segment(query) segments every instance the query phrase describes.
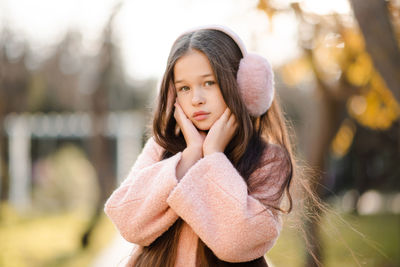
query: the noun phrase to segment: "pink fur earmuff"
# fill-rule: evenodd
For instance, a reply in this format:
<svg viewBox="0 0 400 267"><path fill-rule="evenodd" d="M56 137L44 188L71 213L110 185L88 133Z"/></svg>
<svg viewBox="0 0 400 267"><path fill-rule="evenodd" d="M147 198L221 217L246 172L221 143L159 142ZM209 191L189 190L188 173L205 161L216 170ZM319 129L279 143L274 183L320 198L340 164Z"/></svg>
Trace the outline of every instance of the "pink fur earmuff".
<svg viewBox="0 0 400 267"><path fill-rule="evenodd" d="M240 62L237 77L238 86L242 97L250 115L257 117L265 113L271 106L274 96L274 74L271 65L267 59L255 53L248 53L244 44L238 35L226 26L213 24L214 25L206 25L189 29L181 35L191 32L203 29L212 29L222 31L233 39L237 44L241 50L243 57Z"/></svg>

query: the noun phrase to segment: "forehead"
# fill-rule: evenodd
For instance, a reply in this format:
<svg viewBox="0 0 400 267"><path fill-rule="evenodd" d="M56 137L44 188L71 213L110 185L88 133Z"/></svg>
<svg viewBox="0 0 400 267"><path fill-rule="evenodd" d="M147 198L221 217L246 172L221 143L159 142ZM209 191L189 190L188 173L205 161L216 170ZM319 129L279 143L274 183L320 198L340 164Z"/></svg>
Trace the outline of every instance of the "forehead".
<svg viewBox="0 0 400 267"><path fill-rule="evenodd" d="M212 77L213 71L212 67L208 58L205 54L201 52L196 50L192 50L183 56L179 59L177 61L174 67L174 79L175 83L189 79L194 79L204 77L211 74Z"/></svg>

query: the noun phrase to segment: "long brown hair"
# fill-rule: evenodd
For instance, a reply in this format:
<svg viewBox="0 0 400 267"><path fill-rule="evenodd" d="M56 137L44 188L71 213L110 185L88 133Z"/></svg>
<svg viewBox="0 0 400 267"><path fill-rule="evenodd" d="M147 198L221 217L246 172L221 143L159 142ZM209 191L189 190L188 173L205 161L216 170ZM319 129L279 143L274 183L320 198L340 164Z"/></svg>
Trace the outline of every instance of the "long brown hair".
<svg viewBox="0 0 400 267"><path fill-rule="evenodd" d="M266 113L259 117L250 116L240 95L236 79L239 63L243 56L237 44L226 34L218 30L204 29L183 35L175 41L171 49L166 68L161 84L153 119L152 134L156 142L165 149L161 159L166 159L186 148L186 144L182 133L176 136L175 129L177 124L173 115L174 111L172 104L176 96L174 85L174 66L179 59L191 50L197 50L205 54L209 60L225 101L227 105L236 117L239 124L237 132L225 149L224 153L247 182L251 174L262 164L261 159L263 153L270 143L278 144L283 147L292 166L291 170L295 169L292 160L292 149L286 123L276 94L271 107ZM179 218L169 229L148 246L143 248L143 252L138 258L135 266L168 266L173 267L176 259L179 236L183 221ZM197 263L201 266L229 266L233 264L219 260L205 244L199 239L197 254ZM289 201L289 208L283 211L280 207L270 206L272 208L288 214L292 208L292 200L289 189L294 172L291 171L279 191L278 197L282 196L285 191ZM248 187L251 193L252 188Z"/></svg>

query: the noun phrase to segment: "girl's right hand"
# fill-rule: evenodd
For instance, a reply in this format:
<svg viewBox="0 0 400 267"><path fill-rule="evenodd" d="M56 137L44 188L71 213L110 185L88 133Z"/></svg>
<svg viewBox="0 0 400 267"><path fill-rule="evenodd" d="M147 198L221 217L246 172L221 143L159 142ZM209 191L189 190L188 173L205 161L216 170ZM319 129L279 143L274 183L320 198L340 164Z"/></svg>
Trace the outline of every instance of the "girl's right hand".
<svg viewBox="0 0 400 267"><path fill-rule="evenodd" d="M186 142L187 148L194 148L202 150L203 143L206 137L206 133L201 131L198 131L197 129L186 115L179 104L177 100L174 105L175 107L174 117L176 121L182 132Z"/></svg>

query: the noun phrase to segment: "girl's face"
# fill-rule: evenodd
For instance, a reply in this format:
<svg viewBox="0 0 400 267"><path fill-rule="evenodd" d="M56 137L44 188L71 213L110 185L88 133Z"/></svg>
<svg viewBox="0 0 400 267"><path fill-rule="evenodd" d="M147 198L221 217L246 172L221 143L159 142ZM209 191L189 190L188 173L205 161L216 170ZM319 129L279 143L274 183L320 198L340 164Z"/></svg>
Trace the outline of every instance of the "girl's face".
<svg viewBox="0 0 400 267"><path fill-rule="evenodd" d="M221 93L220 88L214 75L213 70L207 57L205 54L197 50L192 50L185 55L178 59L174 67L174 81L177 95L177 99L185 114L199 130L209 130L214 123L223 113L227 106Z"/></svg>

